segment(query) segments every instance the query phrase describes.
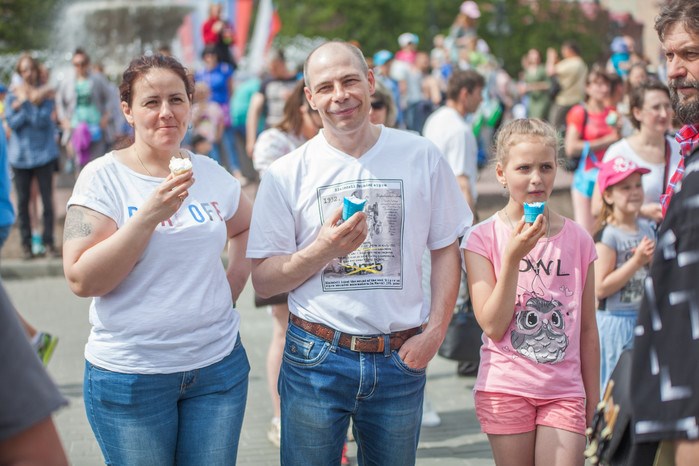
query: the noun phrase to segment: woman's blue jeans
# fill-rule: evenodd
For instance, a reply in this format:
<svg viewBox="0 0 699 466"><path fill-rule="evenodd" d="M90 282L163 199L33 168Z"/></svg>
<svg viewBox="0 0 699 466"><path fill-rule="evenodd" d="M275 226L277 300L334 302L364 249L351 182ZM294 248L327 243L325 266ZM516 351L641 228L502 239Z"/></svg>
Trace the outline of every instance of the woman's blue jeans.
<svg viewBox="0 0 699 466"><path fill-rule="evenodd" d="M179 373L146 375L117 373L103 369L86 362L84 381L84 398L88 419L108 465L150 466L169 465L235 465L239 440L247 396L249 365L245 350L239 338L231 353L222 360L204 368Z"/></svg>
<svg viewBox="0 0 699 466"><path fill-rule="evenodd" d="M279 381L281 404L281 465L327 466L340 464L341 452L351 417L353 421L353 431L358 450L358 465L407 466L415 464L420 429L424 388L426 380L425 370L412 370L399 359L397 351L387 350L383 353L359 353L337 346L339 331L332 344L289 323Z"/></svg>

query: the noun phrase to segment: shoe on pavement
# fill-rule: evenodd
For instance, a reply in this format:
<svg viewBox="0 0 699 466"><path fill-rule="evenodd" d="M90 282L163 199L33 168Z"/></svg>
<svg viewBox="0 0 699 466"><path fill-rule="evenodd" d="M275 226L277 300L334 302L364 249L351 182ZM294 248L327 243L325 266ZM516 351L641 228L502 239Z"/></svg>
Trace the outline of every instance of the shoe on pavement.
<svg viewBox="0 0 699 466"><path fill-rule="evenodd" d="M41 332L38 337L37 343L35 344L35 348L40 359L45 366L47 365L51 358L58 342L58 337L52 335L47 333Z"/></svg>
<svg viewBox="0 0 699 466"><path fill-rule="evenodd" d="M280 419L275 417L271 420L269 428L267 432L267 437L269 441L277 447L280 448L281 428Z"/></svg>
<svg viewBox="0 0 699 466"><path fill-rule="evenodd" d="M429 400L425 400L423 403L423 412L421 425L425 427L435 427L441 425L441 419Z"/></svg>

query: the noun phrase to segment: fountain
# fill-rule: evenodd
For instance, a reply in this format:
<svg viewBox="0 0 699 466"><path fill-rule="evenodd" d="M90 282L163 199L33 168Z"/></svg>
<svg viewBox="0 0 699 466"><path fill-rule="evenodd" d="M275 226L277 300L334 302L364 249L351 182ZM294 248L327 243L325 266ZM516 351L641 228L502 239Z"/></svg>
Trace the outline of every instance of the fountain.
<svg viewBox="0 0 699 466"><path fill-rule="evenodd" d="M154 50L163 45L170 45L187 15L199 6L195 2L184 0L90 0L69 2L65 8L56 30L56 40L53 47L68 55L77 47L83 47L95 62L100 62L104 64L107 74L120 73L131 59L147 50Z"/></svg>

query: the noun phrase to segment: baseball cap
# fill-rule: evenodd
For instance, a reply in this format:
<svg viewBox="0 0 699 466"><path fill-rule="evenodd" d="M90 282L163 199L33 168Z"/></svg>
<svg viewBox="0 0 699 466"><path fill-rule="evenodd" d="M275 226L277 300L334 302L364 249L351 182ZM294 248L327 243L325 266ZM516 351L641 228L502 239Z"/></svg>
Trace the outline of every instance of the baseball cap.
<svg viewBox="0 0 699 466"><path fill-rule="evenodd" d="M387 62L393 58L393 54L389 51L384 49L380 50L373 55L373 62L375 66L379 66L383 65Z"/></svg>
<svg viewBox="0 0 699 466"><path fill-rule="evenodd" d="M407 32L402 34L398 37L398 42L401 47L404 47L411 43L415 44L416 46L419 42L419 37L413 33Z"/></svg>
<svg viewBox="0 0 699 466"><path fill-rule="evenodd" d="M599 171L597 180L600 191L602 193L609 187L614 185L624 180L634 173L646 174L650 172L649 169L640 167L635 163L620 156L618 156L606 162L599 163Z"/></svg>
<svg viewBox="0 0 699 466"><path fill-rule="evenodd" d="M476 19L480 17L481 15L479 8L475 1L469 0L463 2L460 7L460 12L465 15L471 18Z"/></svg>
<svg viewBox="0 0 699 466"><path fill-rule="evenodd" d="M616 36L612 41L610 45L610 49L612 53L629 53L627 42L622 38L624 37Z"/></svg>

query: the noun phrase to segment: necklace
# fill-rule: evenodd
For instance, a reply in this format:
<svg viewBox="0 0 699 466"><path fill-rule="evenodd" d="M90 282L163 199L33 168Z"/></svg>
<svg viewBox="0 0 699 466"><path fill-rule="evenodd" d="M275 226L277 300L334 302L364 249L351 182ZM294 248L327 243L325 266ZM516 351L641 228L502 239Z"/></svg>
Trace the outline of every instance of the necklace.
<svg viewBox="0 0 699 466"><path fill-rule="evenodd" d="M135 144L133 148L136 156L142 167L146 172L149 176L153 177L153 176L149 170L147 169L139 155L136 149ZM180 150L178 150L177 155L180 158L184 158L182 155Z"/></svg>
<svg viewBox="0 0 699 466"><path fill-rule="evenodd" d="M153 177L153 176L144 164L137 151L135 145L134 146L134 152L136 155L141 165L146 172L149 176Z"/></svg>
<svg viewBox="0 0 699 466"><path fill-rule="evenodd" d="M528 261L532 269L535 273L537 277L539 275L541 263L541 259L535 262L531 256L531 252L525 256ZM546 240L541 256L543 257L543 253L544 253L548 245L550 238L550 231L549 210L547 207L545 211L547 221ZM500 211L502 211L506 218L511 228L514 230L514 225L509 216L505 207Z"/></svg>

